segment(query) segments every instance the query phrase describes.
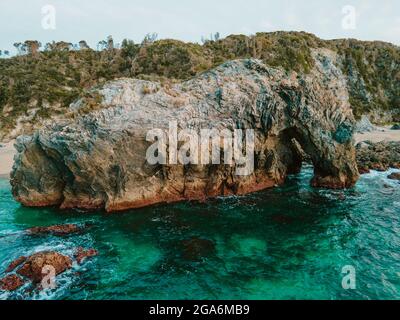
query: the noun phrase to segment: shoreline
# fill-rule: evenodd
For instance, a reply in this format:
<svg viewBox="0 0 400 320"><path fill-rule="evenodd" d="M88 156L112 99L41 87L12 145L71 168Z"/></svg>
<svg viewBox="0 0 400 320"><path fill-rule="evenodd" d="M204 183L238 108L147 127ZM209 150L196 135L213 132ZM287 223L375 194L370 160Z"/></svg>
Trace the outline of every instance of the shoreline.
<svg viewBox="0 0 400 320"><path fill-rule="evenodd" d="M16 151L14 147L14 140L7 143L0 143L1 147L0 148L0 179L9 179L12 168L14 161L14 156L16 153Z"/></svg>
<svg viewBox="0 0 400 320"><path fill-rule="evenodd" d="M371 132L358 133L354 134L354 136L356 143L357 144L361 142L367 141L371 141L372 143L376 143L384 141L385 142L400 142L400 130L392 130L388 127L376 127L376 130L370 131Z"/></svg>

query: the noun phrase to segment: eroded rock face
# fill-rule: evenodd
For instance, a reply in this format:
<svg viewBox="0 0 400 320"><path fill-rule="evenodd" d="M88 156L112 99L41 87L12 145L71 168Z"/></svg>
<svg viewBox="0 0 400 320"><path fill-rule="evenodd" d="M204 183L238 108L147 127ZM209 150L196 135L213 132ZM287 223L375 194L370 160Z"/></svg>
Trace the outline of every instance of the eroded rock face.
<svg viewBox="0 0 400 320"><path fill-rule="evenodd" d="M25 206L58 206L62 208L105 209L111 212L141 207L157 203L187 200L202 200L217 196L249 193L282 184L287 174L299 172L302 158L297 145L302 148L312 160L315 168L315 176L312 182L315 187L344 188L353 186L358 177L353 141L354 119L349 104L345 78L335 64L336 55L327 50L314 51L316 68L308 75L288 74L280 70L267 67L257 60L239 60L230 62L183 83L164 87L157 83L131 79L122 79L110 82L96 92L103 97L98 111L50 125L33 135L19 138L15 144L18 151L11 178L14 197ZM214 129L218 130L255 129L255 155L254 172L247 176L237 176L235 165L150 165L146 160L146 151L153 142L146 142L147 131L157 128L168 131L169 123L177 120L179 129ZM72 105L76 113L84 109L88 102L83 99Z"/></svg>

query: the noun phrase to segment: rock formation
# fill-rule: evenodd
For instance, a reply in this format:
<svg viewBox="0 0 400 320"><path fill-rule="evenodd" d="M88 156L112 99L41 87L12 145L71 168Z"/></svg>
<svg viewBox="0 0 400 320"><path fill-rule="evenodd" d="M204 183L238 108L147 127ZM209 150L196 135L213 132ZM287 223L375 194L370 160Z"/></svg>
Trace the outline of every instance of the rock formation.
<svg viewBox="0 0 400 320"><path fill-rule="evenodd" d="M35 283L40 282L46 274L43 274L43 268L46 266L52 266L55 270L55 275L61 274L68 269L72 268L72 260L68 257L56 252L39 252L29 257L22 265L17 271L18 274L25 277L30 279Z"/></svg>
<svg viewBox="0 0 400 320"><path fill-rule="evenodd" d="M49 274L49 267L54 268L54 277L72 268L73 264L73 260L68 256L59 253L54 251L44 251L33 254L28 257L22 256L11 262L5 271L6 275L8 273L4 278L0 279L0 290L7 291L14 291L20 288L26 283L30 283L34 285L39 285L42 280ZM94 249L85 249L80 247L75 250L74 257L78 264L82 264L86 258L94 257L98 255L98 251ZM16 270L16 274L9 274Z"/></svg>
<svg viewBox="0 0 400 320"><path fill-rule="evenodd" d="M88 258L93 257L98 255L98 251L94 249L85 249L81 247L78 247L74 255L75 258L78 264L79 264L83 263L86 258Z"/></svg>
<svg viewBox="0 0 400 320"><path fill-rule="evenodd" d="M83 231L83 227L79 226L75 224L67 224L63 225L57 225L46 227L34 227L26 230L27 233L33 235L45 235L64 236L76 233Z"/></svg>
<svg viewBox="0 0 400 320"><path fill-rule="evenodd" d="M357 161L359 172L362 174L368 173L372 170L382 171L380 172L386 171L390 168L400 169L400 142L386 142L372 143L367 141L359 143L356 147Z"/></svg>
<svg viewBox="0 0 400 320"><path fill-rule="evenodd" d="M163 85L153 82L131 79L122 79L109 82L104 87L90 91L102 98L95 106L84 98L72 105L76 115L69 120L64 120L48 125L31 136L20 137L16 142L17 154L11 178L13 194L16 200L27 206L58 206L62 208L105 209L109 212L141 207L157 203L187 200L203 200L211 197L246 194L281 184L287 175L299 171L302 163L299 147L311 158L315 169L312 185L316 187L344 188L353 186L358 177L353 141L354 119L349 103L346 81L336 62L336 54L326 49L313 50L315 67L309 74L303 75L267 67L258 60L248 59L231 61L185 82L173 85ZM232 130L237 129L253 129L255 137L254 173L244 176L235 175L238 164L201 165L161 164L151 165L146 160L146 152L153 143L145 140L148 131L158 128L168 132L169 124L175 121L180 129L191 129L198 133L200 129Z"/></svg>

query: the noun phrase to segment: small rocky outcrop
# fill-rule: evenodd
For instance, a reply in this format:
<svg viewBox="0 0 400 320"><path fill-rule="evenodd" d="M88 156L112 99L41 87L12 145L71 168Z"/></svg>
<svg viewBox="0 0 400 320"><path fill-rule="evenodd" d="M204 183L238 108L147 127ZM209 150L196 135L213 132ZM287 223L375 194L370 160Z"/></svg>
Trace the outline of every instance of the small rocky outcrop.
<svg viewBox="0 0 400 320"><path fill-rule="evenodd" d="M200 200L220 196L244 194L270 188L283 183L287 175L299 172L302 162L298 146L310 157L316 171L311 184L316 187L335 188L346 188L354 185L359 176L356 164L353 140L354 120L349 100L345 77L336 63L337 57L332 51L323 49L312 51L316 67L308 74L302 75L268 67L258 60L251 59L232 61L183 83L163 86L158 83L131 79L123 79L110 82L93 93L100 97L97 105L82 99L72 105L76 113L73 119L60 121L49 125L30 136L19 137L16 143L17 153L11 177L12 191L16 200L28 207L57 206L61 208L104 209L110 212L142 207L162 202L172 202L186 200ZM214 129L218 130L253 129L255 134L254 171L249 175L241 176L236 174L239 165L221 165L176 164L150 165L146 160L146 152L153 143L145 140L149 131L157 128L168 132L169 123L177 121L178 130L189 129L199 133L201 129Z"/></svg>
<svg viewBox="0 0 400 320"><path fill-rule="evenodd" d="M22 263L26 261L27 257L23 256L22 256L10 263L10 264L5 271L7 273L14 271L16 268L17 267L21 265Z"/></svg>
<svg viewBox="0 0 400 320"><path fill-rule="evenodd" d="M47 235L64 236L81 232L83 231L83 227L79 226L75 224L66 224L64 225L58 225L46 227L37 227L31 228L26 230L27 233L33 235Z"/></svg>
<svg viewBox="0 0 400 320"><path fill-rule="evenodd" d="M18 274L27 278L36 283L40 282L43 278L46 275L42 273L45 266L51 266L55 269L55 274L58 275L71 268L72 266L72 260L67 256L61 254L57 252L49 252L43 252L37 253L29 257L22 265L17 271Z"/></svg>
<svg viewBox="0 0 400 320"><path fill-rule="evenodd" d="M396 172L398 173L393 173L388 176L389 179L394 180L399 180L400 182L400 173Z"/></svg>
<svg viewBox="0 0 400 320"><path fill-rule="evenodd" d="M41 289L39 285L47 274L49 266L54 268L55 275L59 275L67 270L72 268L73 260L67 256L54 251L44 251L32 255L28 257L22 256L12 261L5 271L6 275L4 278L0 279L0 290L7 291L14 291L18 289L28 282ZM85 259L98 255L98 251L94 249L85 249L80 247L75 250L74 258L78 264L82 264Z"/></svg>
<svg viewBox="0 0 400 320"><path fill-rule="evenodd" d="M18 289L23 286L25 282L24 281L22 278L14 274L10 275L9 275L0 280L0 290L7 291L14 291Z"/></svg>
<svg viewBox="0 0 400 320"><path fill-rule="evenodd" d="M384 142L374 143L366 141L360 143L356 146L357 154L357 162L360 174L368 173L372 170L382 171L380 172L386 171L390 168L400 169L400 142Z"/></svg>
<svg viewBox="0 0 400 320"><path fill-rule="evenodd" d="M78 264L79 264L83 263L85 259L96 256L98 255L98 251L94 249L85 249L81 247L79 247L76 251L74 255L75 258Z"/></svg>

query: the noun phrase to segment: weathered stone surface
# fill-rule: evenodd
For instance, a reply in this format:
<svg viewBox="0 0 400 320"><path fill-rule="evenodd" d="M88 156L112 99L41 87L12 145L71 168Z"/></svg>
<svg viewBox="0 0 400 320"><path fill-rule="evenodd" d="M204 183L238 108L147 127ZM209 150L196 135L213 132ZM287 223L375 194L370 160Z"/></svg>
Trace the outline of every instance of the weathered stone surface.
<svg viewBox="0 0 400 320"><path fill-rule="evenodd" d="M14 291L24 285L24 283L23 279L16 275L9 275L4 278L0 280L0 290L9 291Z"/></svg>
<svg viewBox="0 0 400 320"><path fill-rule="evenodd" d="M43 274L43 268L46 266L52 266L55 270L55 274L57 275L63 272L72 267L72 260L68 257L56 252L41 252L33 255L29 257L25 262L17 271L18 274L30 279L35 283L40 282L46 274Z"/></svg>
<svg viewBox="0 0 400 320"><path fill-rule="evenodd" d="M400 169L400 142L385 142L373 143L368 141L360 143L356 146L357 154L357 163L361 174L367 173L371 170L376 170L381 172L386 171L390 168L396 168Z"/></svg>
<svg viewBox="0 0 400 320"><path fill-rule="evenodd" d="M80 233L83 229L83 228L77 225L73 224L68 224L64 225L58 225L46 227L36 227L28 229L25 231L29 234L36 235L45 235L49 234L57 236L63 236L75 233Z"/></svg>
<svg viewBox="0 0 400 320"><path fill-rule="evenodd" d="M17 267L21 265L22 263L26 261L27 258L24 256L22 256L18 258L12 262L10 264L5 271L7 273L11 272L12 271Z"/></svg>
<svg viewBox="0 0 400 320"><path fill-rule="evenodd" d="M86 258L93 257L98 255L98 251L94 249L85 249L81 247L79 247L76 251L74 255L75 258L78 264L81 264Z"/></svg>
<svg viewBox="0 0 400 320"><path fill-rule="evenodd" d="M103 98L99 110L45 127L32 136L21 137L15 142L18 152L11 177L12 190L16 200L27 206L58 206L62 208L105 209L109 212L141 207L157 203L187 200L201 200L222 195L245 194L282 184L288 174L298 172L302 159L299 154L295 139L312 161L315 168L315 176L311 184L317 187L344 188L353 186L359 176L356 164L353 142L354 119L349 105L346 81L340 69L336 65L336 56L331 51L323 49L312 52L317 64L310 74L300 75L267 67L256 59L232 61L183 83L169 86L133 79L122 79L110 82L97 91ZM255 129L255 172L248 176L235 176L235 165L149 165L146 161L146 151L152 143L145 140L148 131L157 128L167 130L170 121L177 121L180 129L218 129ZM77 113L87 107L84 99L72 105Z"/></svg>

